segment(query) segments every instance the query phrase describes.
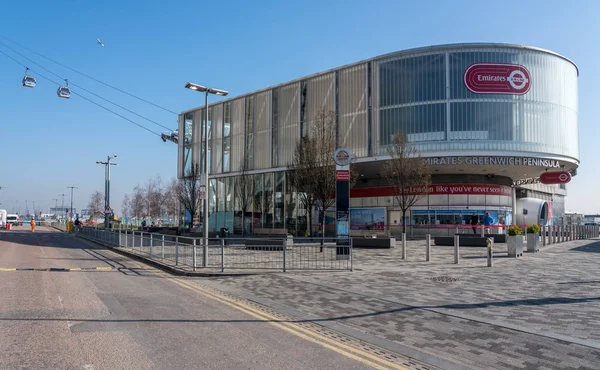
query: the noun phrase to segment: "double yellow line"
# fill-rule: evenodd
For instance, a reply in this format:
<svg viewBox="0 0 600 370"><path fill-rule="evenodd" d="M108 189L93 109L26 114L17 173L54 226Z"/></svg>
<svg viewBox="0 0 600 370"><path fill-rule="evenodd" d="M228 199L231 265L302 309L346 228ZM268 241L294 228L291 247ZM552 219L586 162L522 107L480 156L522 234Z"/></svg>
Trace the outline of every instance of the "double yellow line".
<svg viewBox="0 0 600 370"><path fill-rule="evenodd" d="M296 323L287 322L283 322L278 318L262 311L240 302L207 290L199 286L177 278L171 278L170 280L181 286L226 305L237 310L245 313L259 320L267 322L276 327L303 339L314 343L376 369L408 369L404 367L356 348L344 344L304 328Z"/></svg>
<svg viewBox="0 0 600 370"><path fill-rule="evenodd" d="M198 285L182 279L173 276L158 270L151 270L153 274L163 277L182 287L193 291L223 304L257 319L268 323L278 328L303 339L321 346L373 368L382 370L386 369L407 370L407 368L359 349L347 345L307 329L293 322L284 322L279 318L244 303L206 289ZM138 268L145 268L139 262L132 262ZM119 255L112 251L108 251L112 254Z"/></svg>

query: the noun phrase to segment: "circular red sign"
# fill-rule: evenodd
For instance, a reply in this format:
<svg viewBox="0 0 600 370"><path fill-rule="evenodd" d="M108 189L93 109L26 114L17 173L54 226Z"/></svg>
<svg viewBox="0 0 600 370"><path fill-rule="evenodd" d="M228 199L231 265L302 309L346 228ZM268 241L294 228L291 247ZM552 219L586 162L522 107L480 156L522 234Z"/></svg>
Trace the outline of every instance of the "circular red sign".
<svg viewBox="0 0 600 370"><path fill-rule="evenodd" d="M531 86L531 78L528 70L523 65L509 64L478 63L472 65L465 71L464 78L465 85L471 92L479 94L501 94L522 95L528 92Z"/></svg>

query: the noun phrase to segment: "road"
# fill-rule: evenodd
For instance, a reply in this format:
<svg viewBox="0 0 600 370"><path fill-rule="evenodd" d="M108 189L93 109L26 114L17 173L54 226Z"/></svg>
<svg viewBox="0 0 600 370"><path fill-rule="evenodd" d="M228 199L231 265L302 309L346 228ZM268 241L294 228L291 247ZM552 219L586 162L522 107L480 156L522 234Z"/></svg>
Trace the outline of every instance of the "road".
<svg viewBox="0 0 600 370"><path fill-rule="evenodd" d="M32 233L24 226L0 233L0 367L4 369L173 369L301 369L314 368L345 369L404 368L376 355L356 349L294 322L274 320L274 316L248 304L203 288L198 281L187 278L176 278L153 268L70 235L42 227Z"/></svg>

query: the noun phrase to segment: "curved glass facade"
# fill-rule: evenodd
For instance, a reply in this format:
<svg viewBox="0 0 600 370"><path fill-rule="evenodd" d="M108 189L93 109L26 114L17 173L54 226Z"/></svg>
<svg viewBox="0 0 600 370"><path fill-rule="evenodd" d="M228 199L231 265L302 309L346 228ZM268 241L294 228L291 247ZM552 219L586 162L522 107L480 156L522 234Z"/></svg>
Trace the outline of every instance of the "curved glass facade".
<svg viewBox="0 0 600 370"><path fill-rule="evenodd" d="M378 120L378 154L385 154L385 146L390 143L395 133L402 131L423 153L438 151L515 151L564 156L577 160L579 156L578 139L578 117L577 68L569 61L559 56L535 49L491 46L446 48L436 52L434 47L424 54L402 55L374 61L377 74L375 108ZM524 95L488 93L475 93L469 90L465 83L465 73L470 66L482 63L521 65L526 68L530 76L530 88Z"/></svg>

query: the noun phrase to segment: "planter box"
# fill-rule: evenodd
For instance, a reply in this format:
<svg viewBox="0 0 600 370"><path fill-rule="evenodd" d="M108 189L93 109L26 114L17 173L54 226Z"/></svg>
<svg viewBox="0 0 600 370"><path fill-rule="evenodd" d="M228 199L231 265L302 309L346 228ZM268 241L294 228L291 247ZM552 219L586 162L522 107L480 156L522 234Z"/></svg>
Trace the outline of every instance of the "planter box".
<svg viewBox="0 0 600 370"><path fill-rule="evenodd" d="M540 243L540 238L538 234L527 234L527 252L529 252L534 253L539 251Z"/></svg>
<svg viewBox="0 0 600 370"><path fill-rule="evenodd" d="M524 239L523 235L519 235L513 236L508 235L507 238L508 256L511 257L517 257L522 256L523 252L523 239Z"/></svg>

